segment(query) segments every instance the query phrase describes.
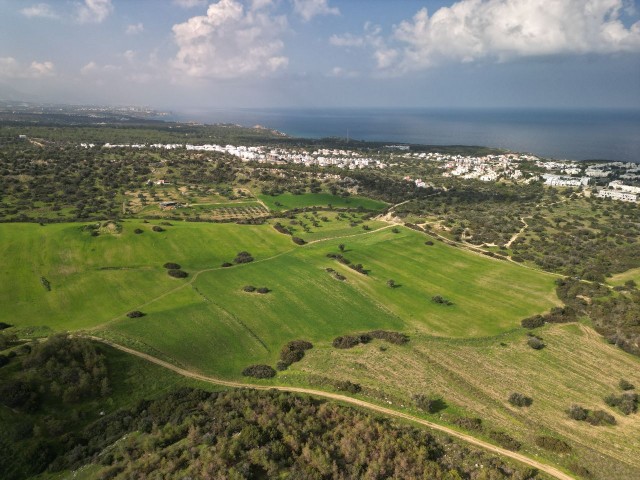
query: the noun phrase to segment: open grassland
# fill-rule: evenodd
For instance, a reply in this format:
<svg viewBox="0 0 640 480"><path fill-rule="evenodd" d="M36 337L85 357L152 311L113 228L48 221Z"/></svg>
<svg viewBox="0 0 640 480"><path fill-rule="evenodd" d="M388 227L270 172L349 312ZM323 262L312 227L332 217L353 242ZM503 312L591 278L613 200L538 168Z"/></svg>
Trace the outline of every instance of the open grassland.
<svg viewBox="0 0 640 480"><path fill-rule="evenodd" d="M416 333L406 346L390 345L377 341L348 350L338 350L326 344L318 345L308 352L303 361L294 365L282 376L282 380L296 384L306 381L320 382L324 379L356 381L362 385L363 392L397 406L412 406L411 395L420 393L441 396L447 406L444 410L428 417L437 421L448 421L459 416L482 418L485 428L506 431L523 444L523 451L534 455L543 455L562 465L580 464L595 474L594 478L637 478L640 471L640 437L636 434L640 428L640 414L626 416L604 404L603 397L612 393L619 394L618 382L622 377L640 386L640 360L608 344L591 328L578 324L548 326L535 333L542 336L547 346L539 351L528 348L523 330L518 330L494 337L475 339L457 339L433 337ZM569 419L565 412L572 403L594 410L602 409L616 416L617 426L595 426ZM549 435L565 440L572 448L572 452L554 455L535 446L535 438L540 435ZM534 399L530 407L519 408L510 405L507 400L511 392L520 392Z"/></svg>
<svg viewBox="0 0 640 480"><path fill-rule="evenodd" d="M299 338L328 343L336 336L379 328L457 337L492 335L517 328L522 317L546 310L555 303L552 277L453 248L438 242L431 246L424 245L425 236L403 227L397 234L387 227L343 239L330 239L299 247L276 256L241 265L202 272L194 281L183 288L148 304L142 308L148 315L140 319L122 318L108 325L104 334L139 342L181 363L205 372L235 378L245 365L256 362L275 364L281 347L288 341ZM326 253L339 252L338 244L345 242L344 256L364 265L369 275L363 275L328 257ZM248 293L242 288L247 285L269 288L268 294ZM446 306L431 301L436 294L453 300L454 305ZM342 282L326 268L332 268L347 278ZM399 286L391 289L386 282L393 277ZM524 287L513 286L518 279Z"/></svg>
<svg viewBox="0 0 640 480"><path fill-rule="evenodd" d="M0 274L0 321L19 326L46 325L56 330L70 330L90 327L124 314L147 301L181 286L184 281L169 277L162 265L167 262L178 262L188 273L218 266L225 261L231 261L239 250L250 250L257 260L293 248L291 240L267 227L228 225L223 226L201 223L177 223L173 226L162 226L164 232L155 232L151 229L159 222L124 221L121 233L104 232L95 237L82 229L84 224L52 224L43 227L35 224L0 224L0 249L6 265ZM47 290L42 283L42 277L49 282L51 290ZM136 228L143 230L142 234L133 233Z"/></svg>
<svg viewBox="0 0 640 480"><path fill-rule="evenodd" d="M274 211L279 211L316 206L332 206L338 208L362 208L375 211L381 210L388 206L386 203L368 198L354 196L344 197L327 193L312 193L301 195L296 195L289 193L284 193L276 196L260 194L256 196L263 201L268 208Z"/></svg>
<svg viewBox="0 0 640 480"><path fill-rule="evenodd" d="M640 268L635 268L619 274L614 275L606 281L613 286L622 285L626 282L631 280L635 282L640 286Z"/></svg>

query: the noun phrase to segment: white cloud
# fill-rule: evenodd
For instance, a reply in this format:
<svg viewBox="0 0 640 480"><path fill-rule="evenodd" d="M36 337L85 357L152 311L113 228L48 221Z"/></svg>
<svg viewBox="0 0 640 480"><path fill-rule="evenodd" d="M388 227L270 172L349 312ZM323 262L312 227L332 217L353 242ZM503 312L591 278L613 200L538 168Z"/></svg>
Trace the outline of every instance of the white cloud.
<svg viewBox="0 0 640 480"><path fill-rule="evenodd" d="M238 0L221 0L209 6L206 15L195 16L183 23L173 26L174 38L179 48L177 55L171 62L171 66L177 71L196 78L234 78L253 75L265 75L285 67L289 60L281 54L284 44L280 37L288 25L285 16L271 16L265 2L259 2L250 7L244 7Z"/></svg>
<svg viewBox="0 0 640 480"><path fill-rule="evenodd" d="M461 0L448 7L441 7L430 16L427 9L421 9L410 19L395 26L391 35L383 37L378 30L366 24L364 35L358 36L349 34L332 36L329 41L333 45L343 47L366 47L371 50L378 68L388 72L400 73L427 68L444 62L505 61L521 57L595 53L640 52L640 21L626 28L619 16L629 5L625 0Z"/></svg>
<svg viewBox="0 0 640 480"><path fill-rule="evenodd" d="M302 20L308 21L314 17L320 15L339 15L341 11L336 7L330 7L328 4L328 0L293 0L294 11L304 19Z"/></svg>
<svg viewBox="0 0 640 480"><path fill-rule="evenodd" d="M193 8L198 6L202 6L206 4L206 0L173 0L173 3L183 8Z"/></svg>
<svg viewBox="0 0 640 480"><path fill-rule="evenodd" d="M141 33L144 31L144 27L143 23L139 23L135 24L132 24L128 25L125 31L126 35L136 35Z"/></svg>
<svg viewBox="0 0 640 480"><path fill-rule="evenodd" d="M84 0L84 3L77 6L77 20L81 23L101 23L112 13L114 8L110 0Z"/></svg>
<svg viewBox="0 0 640 480"><path fill-rule="evenodd" d="M0 57L0 77L11 78L37 78L50 77L55 75L54 68L55 70L54 64L50 61L40 62L34 61L29 65L22 65L14 57Z"/></svg>
<svg viewBox="0 0 640 480"><path fill-rule="evenodd" d="M40 3L21 9L20 11L23 15L29 18L37 17L44 18L58 18L58 16L48 4L44 3Z"/></svg>
<svg viewBox="0 0 640 480"><path fill-rule="evenodd" d="M339 78L355 78L359 76L359 72L353 70L347 69L340 67L333 67L327 76Z"/></svg>

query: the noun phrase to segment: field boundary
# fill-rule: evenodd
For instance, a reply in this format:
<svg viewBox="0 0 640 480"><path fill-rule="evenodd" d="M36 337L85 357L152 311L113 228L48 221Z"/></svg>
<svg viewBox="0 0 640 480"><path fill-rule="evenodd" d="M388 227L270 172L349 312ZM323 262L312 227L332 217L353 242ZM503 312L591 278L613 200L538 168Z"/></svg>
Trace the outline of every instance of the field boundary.
<svg viewBox="0 0 640 480"><path fill-rule="evenodd" d="M465 442L488 451L507 457L537 469L559 480L574 480L574 478L554 467L519 453L504 449L475 437L412 415L362 400L344 395L307 388L278 385L258 385L219 379L181 368L151 355L141 352L93 335L83 336L121 351L138 357L165 368L185 377L217 385L235 388L248 388L258 390L274 390L291 393L306 394L341 402L363 408L388 416L402 419L445 433Z"/></svg>

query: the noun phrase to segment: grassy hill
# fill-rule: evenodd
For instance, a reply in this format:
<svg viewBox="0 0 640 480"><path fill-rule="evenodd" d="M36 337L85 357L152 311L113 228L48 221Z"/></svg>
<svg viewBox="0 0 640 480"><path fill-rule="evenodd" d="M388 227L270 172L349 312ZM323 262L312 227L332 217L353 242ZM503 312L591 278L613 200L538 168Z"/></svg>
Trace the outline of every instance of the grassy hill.
<svg viewBox="0 0 640 480"><path fill-rule="evenodd" d="M482 417L484 428L473 434L494 440L492 432L505 432L522 444L526 453L543 456L571 470L583 464L599 479L614 471L616 478L627 478L640 467L631 453L640 447L633 434L640 425L637 415L624 416L613 410L618 423L611 427L596 427L569 419L564 411L574 402L591 409L607 409L601 398L614 392L620 377L640 385L637 359L605 343L592 329L579 325L546 326L539 332L547 346L539 352L528 348L520 320L559 304L552 275L449 246L413 230L338 212L302 213L258 226L130 220L85 228L87 224L0 224L0 252L5 260L0 286L1 321L20 327L46 326L54 330L88 330L191 369L226 378L240 378L243 367L255 363L275 364L284 343L301 337L315 344L303 359L273 379L260 381L334 389L335 380L356 382L367 399L415 411L411 395L423 393L442 397L444 409L427 417L450 425L469 417ZM375 329L407 332L411 341L402 347L377 341L345 351L331 347L333 337ZM549 435L566 440L573 447L569 454L554 454L535 446L536 436ZM506 401L514 390L534 398L533 406L519 410ZM170 278L162 264L176 261L190 275L184 279ZM278 221L310 242L300 246L272 226ZM232 264L237 252L248 251L255 260L245 264ZM341 255L353 264L361 264L365 275L326 255ZM246 285L269 288L269 293L245 292ZM127 318L126 313L137 309L145 313L141 318ZM433 302L438 295L451 304Z"/></svg>

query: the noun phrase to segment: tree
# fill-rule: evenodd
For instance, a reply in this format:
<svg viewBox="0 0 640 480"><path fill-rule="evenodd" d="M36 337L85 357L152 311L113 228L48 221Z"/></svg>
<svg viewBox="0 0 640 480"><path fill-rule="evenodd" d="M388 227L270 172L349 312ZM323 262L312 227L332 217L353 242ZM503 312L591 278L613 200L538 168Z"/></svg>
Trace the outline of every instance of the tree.
<svg viewBox="0 0 640 480"><path fill-rule="evenodd" d="M389 279L387 282L387 286L391 288L395 288L396 286L396 284L394 280L393 279Z"/></svg>
<svg viewBox="0 0 640 480"><path fill-rule="evenodd" d="M345 248L345 244L342 243L338 245L339 250L342 252L344 252L346 247Z"/></svg>

